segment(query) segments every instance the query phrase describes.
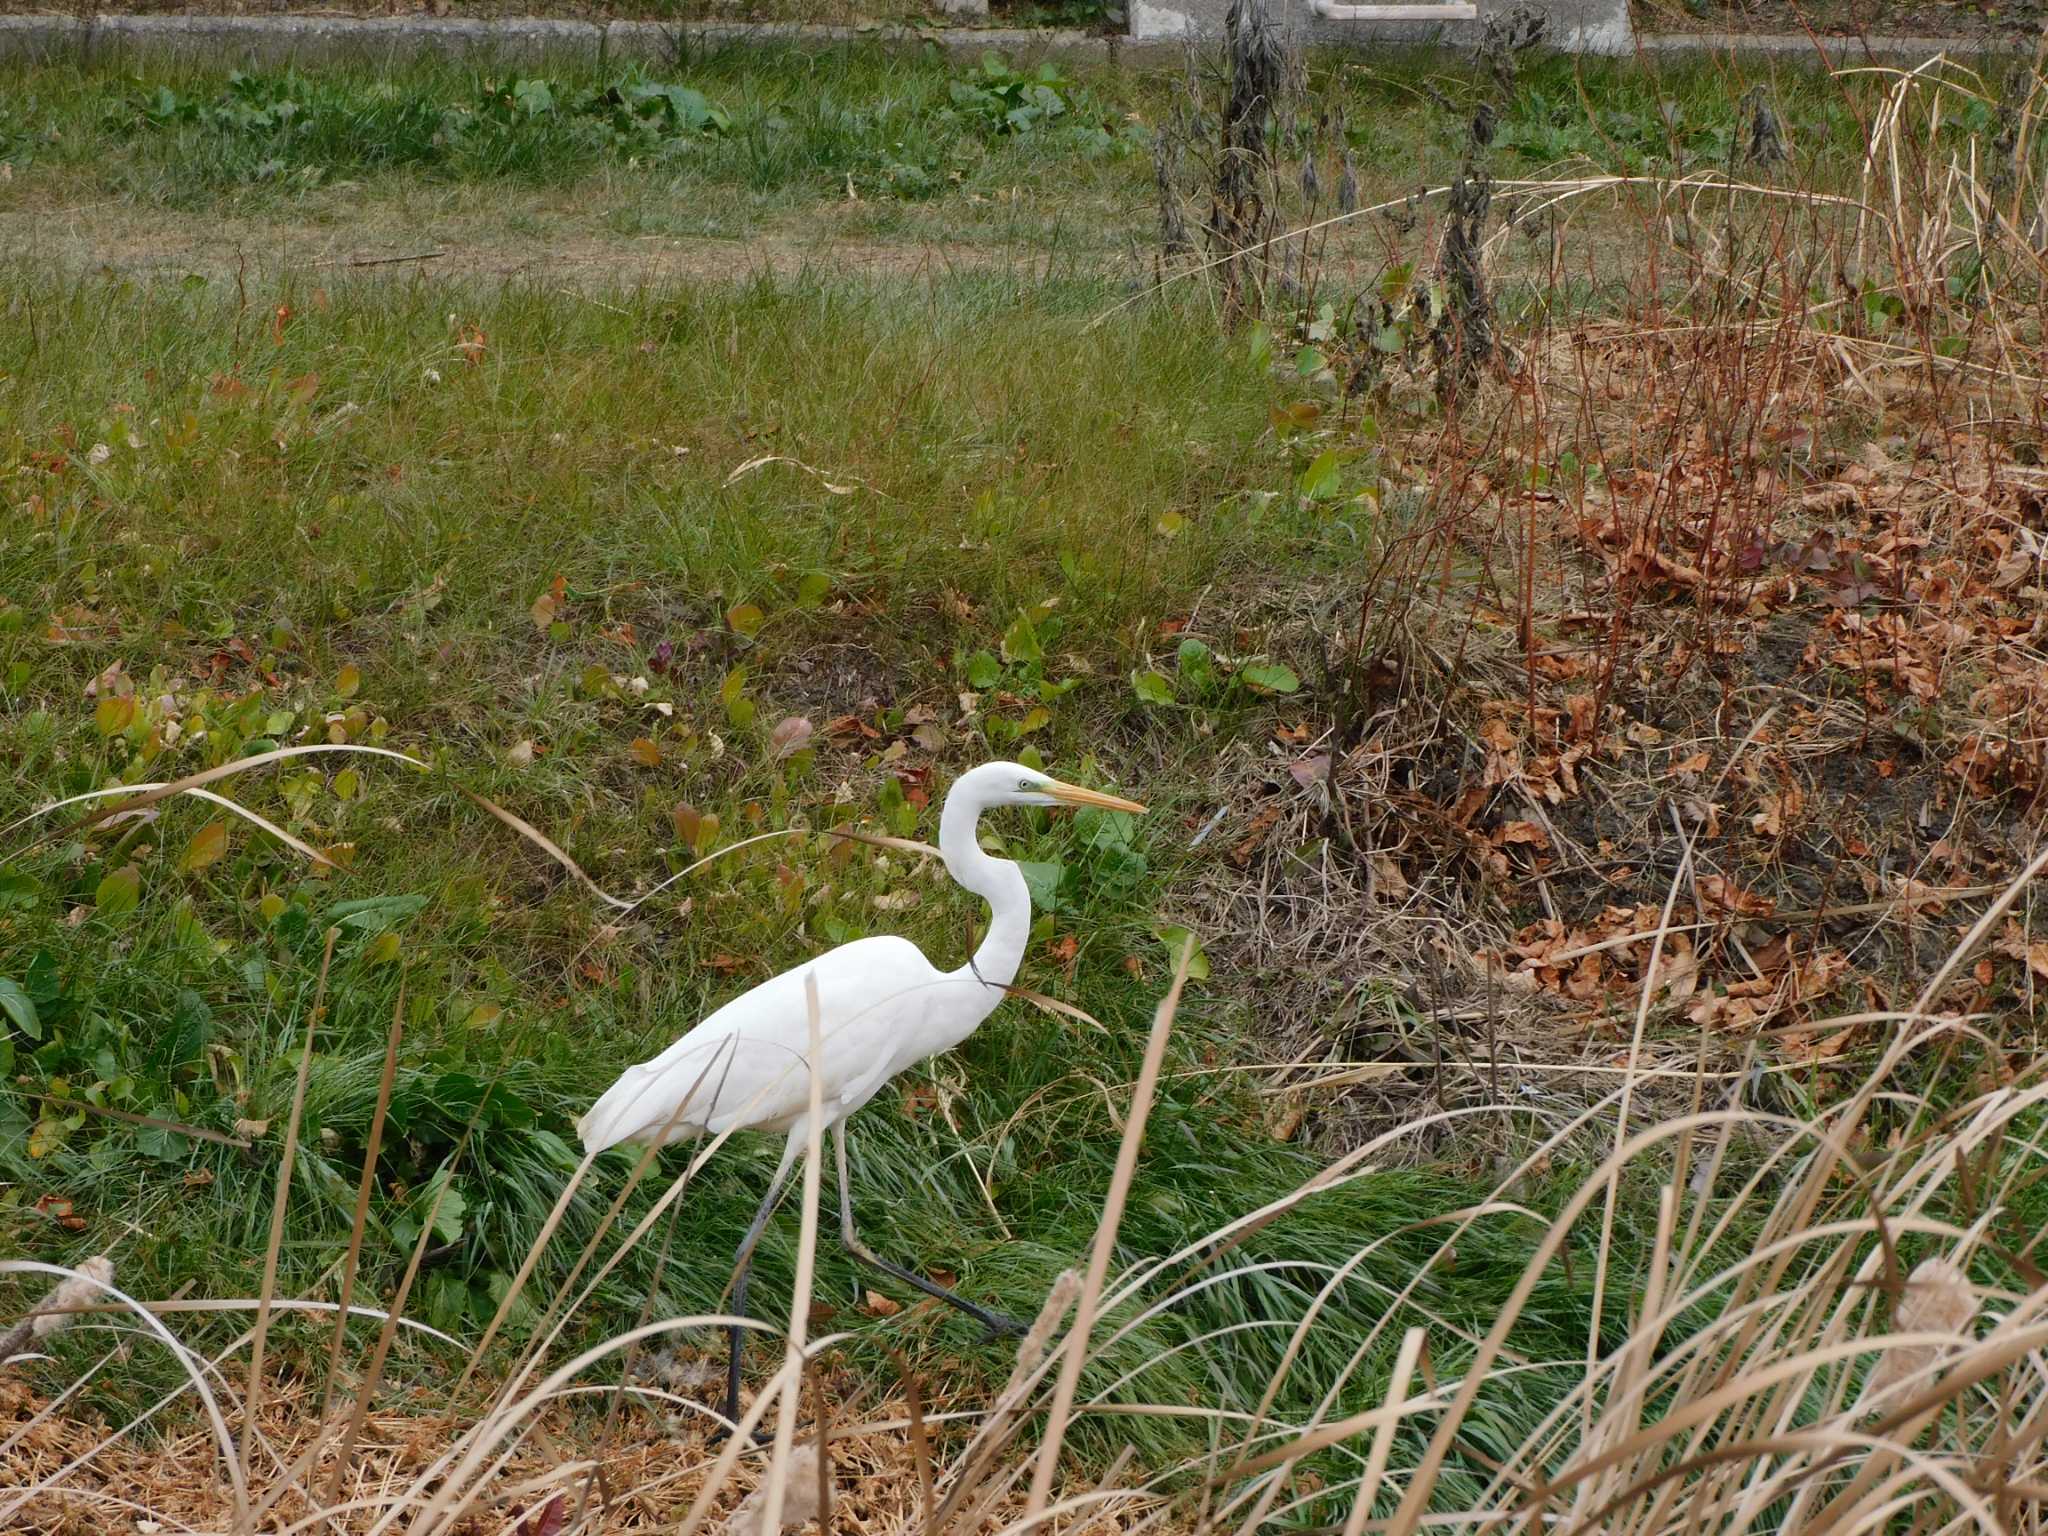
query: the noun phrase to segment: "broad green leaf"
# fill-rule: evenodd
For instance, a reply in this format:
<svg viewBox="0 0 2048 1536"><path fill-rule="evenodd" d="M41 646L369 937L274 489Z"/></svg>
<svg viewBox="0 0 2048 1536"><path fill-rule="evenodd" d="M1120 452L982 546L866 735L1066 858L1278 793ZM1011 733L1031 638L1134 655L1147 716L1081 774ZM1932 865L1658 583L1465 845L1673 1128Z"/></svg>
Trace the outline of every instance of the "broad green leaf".
<svg viewBox="0 0 2048 1536"><path fill-rule="evenodd" d="M6 1017L30 1039L39 1041L43 1038L39 1013L32 998L18 983L8 978L0 977L0 1014Z"/></svg>
<svg viewBox="0 0 2048 1536"><path fill-rule="evenodd" d="M801 607L814 608L822 604L830 593L831 579L822 573L812 572L800 578L797 589L797 601Z"/></svg>
<svg viewBox="0 0 2048 1536"><path fill-rule="evenodd" d="M335 775L332 785L333 792L338 799L346 801L355 799L360 789L360 775L356 769L344 769Z"/></svg>
<svg viewBox="0 0 2048 1536"><path fill-rule="evenodd" d="M1341 468L1350 456L1343 449L1329 449L1319 454L1300 475L1298 486L1300 496L1311 501L1331 499L1341 492Z"/></svg>
<svg viewBox="0 0 2048 1536"><path fill-rule="evenodd" d="M1059 908L1059 889L1066 869L1063 863L1044 861L1017 861L1017 867L1025 879L1034 907L1042 911L1053 911Z"/></svg>
<svg viewBox="0 0 2048 1536"><path fill-rule="evenodd" d="M732 669L721 685L721 697L729 723L736 729L743 730L752 725L757 712L756 702L745 697L743 692L748 670L743 666Z"/></svg>
<svg viewBox="0 0 2048 1536"><path fill-rule="evenodd" d="M424 908L428 900L425 895L416 893L367 897L337 903L326 911L326 919L330 923L363 931L379 931L411 917Z"/></svg>
<svg viewBox="0 0 2048 1536"><path fill-rule="evenodd" d="M1300 684L1298 676L1288 667L1275 663L1251 663L1240 668L1236 676L1257 692L1273 694L1292 694L1299 690Z"/></svg>
<svg viewBox="0 0 2048 1536"><path fill-rule="evenodd" d="M1157 671L1144 671L1133 674L1133 691L1141 702L1157 705L1168 705L1175 701L1175 693L1172 681Z"/></svg>
<svg viewBox="0 0 2048 1536"><path fill-rule="evenodd" d="M361 671L353 662L345 665L338 672L336 680L336 692L345 699L354 697L360 689L361 681Z"/></svg>
<svg viewBox="0 0 2048 1536"><path fill-rule="evenodd" d="M103 916L117 916L133 910L139 903L141 873L138 866L131 863L103 877L95 891L95 906Z"/></svg>
<svg viewBox="0 0 2048 1536"><path fill-rule="evenodd" d="M443 1243L456 1241L461 1238L468 1205L460 1191L451 1184L446 1173L436 1175L422 1191L422 1213L431 1209L434 1213L433 1226L435 1234Z"/></svg>
<svg viewBox="0 0 2048 1536"><path fill-rule="evenodd" d="M996 656L987 650L978 650L968 659L965 670L968 683L973 688L983 690L994 687L1001 678L1001 665Z"/></svg>
<svg viewBox="0 0 2048 1536"><path fill-rule="evenodd" d="M539 1127L526 1132L526 1139L560 1167L571 1170L578 1166L580 1158L562 1139L551 1132Z"/></svg>
<svg viewBox="0 0 2048 1536"><path fill-rule="evenodd" d="M135 699L131 696L109 695L100 697L95 709L95 718L98 729L103 736L111 737L125 731L134 719L136 711Z"/></svg>
<svg viewBox="0 0 2048 1536"><path fill-rule="evenodd" d="M756 604L744 603L731 608L726 615L726 621L732 630L740 635L750 637L757 632L765 621L765 614Z"/></svg>
<svg viewBox="0 0 2048 1536"><path fill-rule="evenodd" d="M1043 651L1036 627L1028 615L1020 613L1002 637L1001 646L1003 657L1010 662L1034 663L1043 660Z"/></svg>
<svg viewBox="0 0 2048 1536"><path fill-rule="evenodd" d="M1190 930L1183 926L1168 925L1155 928L1155 935L1167 949L1170 965L1178 965L1180 958L1192 942L1193 950L1188 969L1189 979L1206 980L1210 975L1209 963L1205 952Z"/></svg>
<svg viewBox="0 0 2048 1536"><path fill-rule="evenodd" d="M181 868L187 871L200 870L216 862L225 855L228 847L228 829L225 821L217 820L200 829L190 840L180 860Z"/></svg>

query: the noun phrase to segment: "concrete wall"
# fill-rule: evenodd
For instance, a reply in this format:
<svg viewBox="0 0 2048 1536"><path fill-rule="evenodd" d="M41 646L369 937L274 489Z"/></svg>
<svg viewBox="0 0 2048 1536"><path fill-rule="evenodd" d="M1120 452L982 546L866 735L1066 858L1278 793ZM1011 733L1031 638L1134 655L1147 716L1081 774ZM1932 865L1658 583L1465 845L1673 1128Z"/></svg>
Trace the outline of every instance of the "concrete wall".
<svg viewBox="0 0 2048 1536"><path fill-rule="evenodd" d="M1097 35L1062 29L875 28L792 24L613 22L526 18L473 19L414 15L383 17L280 15L250 16L100 14L82 17L47 15L0 15L0 61L122 57L188 61L218 66L259 67L347 61L383 67L434 56L508 64L554 60L579 55L663 63L681 42L696 48L778 41L822 49L858 42L921 48L931 42L970 53L991 48L1021 63L1064 54L1102 56L1105 41Z"/></svg>
<svg viewBox="0 0 2048 1536"><path fill-rule="evenodd" d="M244 66L345 59L382 63L433 55L520 60L573 54L663 60L683 38L694 48L780 39L815 48L857 41L919 47L931 44L972 53L992 48L1024 64L1052 54L1169 56L1187 34L1220 36L1229 0L1129 0L1129 38L1051 29L864 27L730 23L671 23L551 19L320 15L0 14L0 58L73 57L88 54L181 58ZM1470 48L1480 33L1480 22L1339 22L1316 15L1312 0L1268 0L1306 43L1351 46L1436 44ZM1635 51L1625 0L1529 0L1549 15L1545 45L1572 51L1624 54ZM969 16L981 0L940 0ZM1701 39L1653 39L1698 49ZM1804 38L1783 41L1813 55ZM1477 0L1483 11L1509 0Z"/></svg>
<svg viewBox="0 0 2048 1536"><path fill-rule="evenodd" d="M1354 46L1379 44L1469 47L1478 41L1481 21L1338 21L1317 16L1310 0L1270 0L1276 15L1306 43ZM1545 45L1570 51L1603 54L1628 54L1635 45L1626 0L1527 0L1548 17ZM1229 0L1130 0L1130 32L1133 39L1150 40L1195 35L1220 35ZM1477 0L1482 14L1506 0Z"/></svg>

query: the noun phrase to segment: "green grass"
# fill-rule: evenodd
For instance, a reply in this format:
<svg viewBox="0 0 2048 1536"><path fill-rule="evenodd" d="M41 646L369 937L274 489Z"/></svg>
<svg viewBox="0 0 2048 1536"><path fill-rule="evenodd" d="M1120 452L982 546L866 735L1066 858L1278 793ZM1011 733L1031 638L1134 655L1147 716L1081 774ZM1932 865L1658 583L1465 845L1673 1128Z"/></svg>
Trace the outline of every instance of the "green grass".
<svg viewBox="0 0 2048 1536"><path fill-rule="evenodd" d="M907 199L1068 182L1076 169L1142 158L1143 142L1099 90L1056 74L1049 88L1061 111L1015 124L989 95L979 64L872 50L819 53L773 49L644 70L566 60L554 68L477 69L428 64L386 76L348 69L225 76L217 72L154 68L134 78L64 67L22 71L0 104L0 155L28 167L88 175L119 196L175 205L200 205L225 195L260 204L303 197L332 182L397 172L449 180L511 179L561 184L613 163L667 187L720 187L753 199L845 194ZM656 84L694 93L685 111L670 110L646 88Z"/></svg>
<svg viewBox="0 0 2048 1536"><path fill-rule="evenodd" d="M630 892L681 866L675 805L720 817L705 846L752 831L853 820L928 838L949 775L993 754L1036 754L1073 776L1115 775L1159 807L1143 825L1019 813L990 827L1055 893L1025 978L1095 1013L1106 1034L1013 1004L907 1102L887 1096L856 1125L863 1225L877 1249L955 1271L970 1293L1024 1311L1086 1249L1119 1134L1113 1098L1131 1076L1168 958L1159 939L1184 838L1175 804L1219 735L1259 734L1291 706L1234 686L1187 715L1140 714L1128 679L1157 620L1245 568L1336 558L1321 523L1239 496L1291 473L1265 431L1265 369L1185 315L1151 309L1090 332L1103 289L960 279L926 290L814 284L611 294L604 302L366 283L327 290L119 285L19 273L0 363L10 422L0 452L22 511L0 555L0 671L9 726L4 819L59 793L192 771L274 743L347 735L432 758L433 774L338 759L257 772L221 787L317 846L354 845L347 873L330 878L239 822L218 862L183 867L210 809L170 803L157 821L9 852L0 966L37 1000L42 1040L13 1035L9 1071L22 1089L225 1132L241 1119L272 1122L250 1155L12 1095L0 1099L0 1200L30 1256L73 1260L109 1244L136 1293L255 1293L280 1135L328 923L348 910L319 1033L280 1289L312 1286L344 1250L383 1042L402 984L405 1049L367 1255L370 1292L388 1294L436 1173L449 1166L463 1207L419 1292L425 1320L474 1335L572 1167L570 1121L607 1082L749 982L863 932L905 931L943 957L961 948L967 903L893 856L835 853L816 837L736 855L677 886L611 940L590 897L452 789L485 792L549 832L603 884ZM1307 1177L1311 1159L1264 1136L1258 1107L1219 1066L1240 1056L1239 1024L1197 1003L1185 1019L1126 1232L1131 1255L1167 1252ZM723 1155L682 1207L657 1307L710 1309L768 1168L765 1145ZM1420 1171L1348 1185L1254 1246L1256 1257L1314 1266L1474 1190ZM1312 1268L1241 1277L1143 1330L1123 1363L1228 1321L1292 1319L1320 1278ZM1515 1269L1515 1233L1484 1238L1430 1303L1474 1326ZM768 733L786 716L855 717L879 735L774 758ZM1365 1327L1423 1249L1402 1240L1351 1289L1344 1315ZM652 1245L610 1283L588 1326L620 1325L644 1299ZM923 1315L863 1332L920 1339L927 1361L975 1353L959 1329ZM129 722L98 718L85 684L118 661L140 706ZM1216 1360L1190 1351L1152 1368L1144 1389L1177 1401ZM762 1252L761 1306L787 1286L792 1233L780 1227ZM77 1235L32 1210L41 1195L69 1197L88 1225ZM556 1251L589 1233L603 1196L585 1193ZM893 774L930 771L931 808L907 802ZM132 864L141 900L127 911L102 882ZM1350 1349L1336 1332L1313 1345L1311 1381ZM529 610L560 579L567 603L544 631ZM1216 649L1256 666L1257 636L1216 636ZM1246 1348L1240 1383L1263 1384L1270 1351ZM825 1291L850 1302L855 1276L834 1256ZM772 452L818 468L773 464L727 485L739 465ZM1047 957L1066 935L1079 941L1070 980ZM878 911L874 896L909 888L917 909ZM982 708L963 722L957 694L979 683Z"/></svg>
<svg viewBox="0 0 2048 1536"><path fill-rule="evenodd" d="M0 157L124 199L178 206L292 206L336 182L401 175L447 181L508 179L560 186L614 165L669 198L720 193L757 212L850 194L886 202L1046 196L1142 225L1150 176L1149 131L1168 111L1170 74L1063 63L1051 88L1063 111L1016 125L991 103L980 63L962 58L857 47L825 51L728 49L641 70L581 61L481 69L428 63L377 76L351 68L227 77L219 72L152 65L135 74L57 65L14 70L0 99ZM1608 62L1551 58L1530 63L1497 128L1497 174L1533 173L1574 162L1637 172L1727 166L1739 146L1740 96L1753 82L1700 62L1647 71ZM1455 173L1465 146L1465 119L1486 93L1461 62L1421 53L1363 61L1336 56L1314 60L1309 79L1318 111L1344 110L1360 169L1375 190L1393 194ZM1797 70L1763 83L1803 167L1830 185L1853 173L1878 85L1855 77L1822 88ZM651 81L694 91L720 115L714 123L640 120L611 100ZM1986 123L1956 122L1951 133L1983 133Z"/></svg>

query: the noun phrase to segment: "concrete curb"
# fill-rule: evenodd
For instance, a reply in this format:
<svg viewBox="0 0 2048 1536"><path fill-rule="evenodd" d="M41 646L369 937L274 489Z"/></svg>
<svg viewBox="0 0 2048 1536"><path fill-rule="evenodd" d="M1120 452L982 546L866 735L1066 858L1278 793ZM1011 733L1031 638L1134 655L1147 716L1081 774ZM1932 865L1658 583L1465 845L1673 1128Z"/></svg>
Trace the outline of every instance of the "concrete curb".
<svg viewBox="0 0 2048 1536"><path fill-rule="evenodd" d="M855 43L914 48L934 45L962 54L991 49L1026 62L1050 55L1141 62L1180 57L1179 39L1141 40L1059 29L817 25L789 23L680 23L532 18L473 19L429 17L143 15L97 14L87 18L58 15L0 15L0 63L112 55L273 66L290 62L353 61L385 65L423 57L532 60L573 55L664 61L682 44L690 48L773 43L820 49ZM2034 44L2019 40L1894 36L1860 39L1731 34L1643 34L1634 39L1641 56L1740 55L1821 65L1823 52L1831 66L1878 60L1917 62L1942 51L1962 58L2030 52Z"/></svg>
<svg viewBox="0 0 2048 1536"><path fill-rule="evenodd" d="M864 27L763 23L679 23L532 18L474 19L423 17L140 15L102 14L86 17L0 15L0 61L32 61L109 55L273 66L290 62L353 61L380 64L427 57L533 60L577 55L661 61L679 48L772 43L823 49L858 42L894 47L940 46L961 53L991 48L1024 61L1057 54L1104 58L1150 50L1118 38L1058 29Z"/></svg>

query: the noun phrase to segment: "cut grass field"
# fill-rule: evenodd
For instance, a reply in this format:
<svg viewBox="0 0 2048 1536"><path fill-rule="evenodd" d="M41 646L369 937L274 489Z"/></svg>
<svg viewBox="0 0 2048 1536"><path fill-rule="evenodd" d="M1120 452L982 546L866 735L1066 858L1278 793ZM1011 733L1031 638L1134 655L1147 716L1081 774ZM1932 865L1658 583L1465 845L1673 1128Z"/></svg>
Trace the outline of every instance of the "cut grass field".
<svg viewBox="0 0 2048 1536"><path fill-rule="evenodd" d="M1228 331L1195 281L1141 299L1162 270L1147 125L1166 120L1168 85L1130 76L1057 83L1066 112L1019 126L986 106L1016 82L935 59L731 54L669 78L139 79L44 69L0 98L6 271L0 333L0 817L291 746L376 747L255 767L211 786L334 866L226 808L179 797L84 825L85 806L11 828L0 875L0 1213L28 1260L110 1257L128 1294L332 1302L360 1236L358 1297L473 1344L505 1313L470 1397L474 1425L588 1242L616 1258L549 1363L644 1320L716 1311L774 1150L743 1141L634 1242L605 1226L636 1159L609 1153L579 1182L572 1121L621 1068L750 984L843 939L903 932L952 964L979 917L932 861L832 839L845 826L931 838L952 776L995 754L1140 796L1146 820L1034 812L991 819L1041 907L1023 978L1090 1019L1013 1002L854 1124L865 1236L1028 1315L1101 1242L1113 1306L1096 1330L1063 1465L1070 1488L1135 1448L1134 1521L1335 1524L1551 1496L1595 1529L1615 1500L1656 1529L1662 1454L1588 1473L1655 1411L1776 1369L1717 1425L1818 1436L1750 1488L1724 1488L1727 1525L1788 1511L1794 1466L1837 1466L1883 1373L1836 1347L1878 1331L1921 1259L1954 1255L2022 1342L2040 1214L2035 1064L1977 1040L2032 1019L2031 948L1928 990L1964 918L2015 874L2032 739L2020 704L1986 737L1987 678L2017 689L2026 599L1980 538L2029 526L2027 409L1962 371L2011 369L2017 321L1940 274L1831 294L1839 193L1867 198L1857 84L1785 95L1802 212L1778 223L1656 188L1593 202L1582 173L1722 170L1744 142L1738 91L1709 73L1526 72L1493 137L1501 172L1569 169L1489 238L1513 368L1447 414L1413 374L1334 403L1317 365L1404 345L1393 316L1348 330L1314 308ZM828 1242L806 1299L846 1405L891 1402L905 1375L945 1411L944 1455L983 1420L1017 1357L843 1263ZM1325 104L1348 111L1360 202L1442 184L1483 86L1440 61L1318 67ZM82 1422L125 1424L188 1376L153 1347L102 1359L110 1324L81 1322L34 1379ZM1323 255L1360 291L1345 328L1402 261L1428 263L1437 205L1354 222ZM98 1518L115 1494L59 1470L24 1412L1 1454L54 1529ZM264 1326L277 1391L301 1404L330 1371L329 1324L280 1313ZM393 1402L447 1409L461 1351L401 1333L387 1373ZM1191 929L1208 953L1173 1016L1149 1112L1133 1089L1177 943ZM1926 1420L1905 1411L1831 1485L1838 1515L1904 1465ZM1982 1402L1928 1456L1975 1479L2033 1454L1998 1447ZM773 1317L810 1267L790 1216L762 1251L757 1312ZM627 258L635 237L731 236L681 283ZM1900 422L2013 412L1982 452L1908 443ZM1736 686L1683 657L1818 657ZM232 1352L245 1313L171 1315L182 1338ZM460 240L455 274L353 265ZM152 231L235 225L189 260L146 250ZM549 1420L562 1445L604 1447L606 1407ZM680 1151L625 1196L621 1227L649 1217ZM748 273L745 242L780 233L797 249L777 273ZM834 228L902 254L835 270ZM7 1274L0 1318L29 1305L46 1272ZM496 1500L487 1477L435 1479L433 1497ZM389 1111L363 1215L356 1194L380 1105ZM529 1285L514 1288L557 1202L574 1185ZM1757 252L1771 282L1744 286L1722 252ZM519 276L490 282L479 252L517 251ZM585 879L471 797L531 824ZM1547 200L1586 197L1581 222L1547 223Z"/></svg>

